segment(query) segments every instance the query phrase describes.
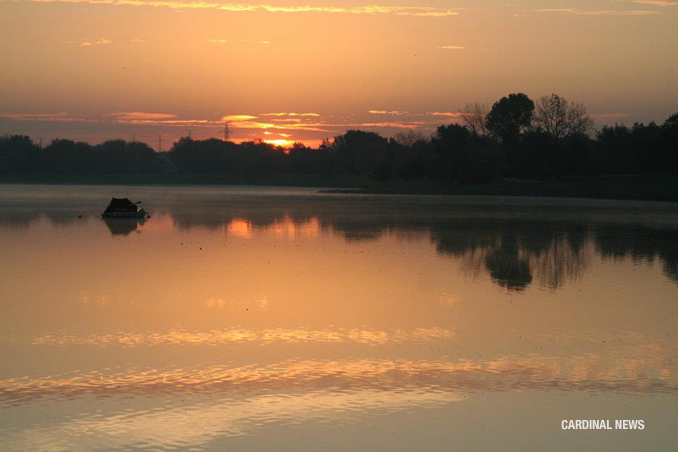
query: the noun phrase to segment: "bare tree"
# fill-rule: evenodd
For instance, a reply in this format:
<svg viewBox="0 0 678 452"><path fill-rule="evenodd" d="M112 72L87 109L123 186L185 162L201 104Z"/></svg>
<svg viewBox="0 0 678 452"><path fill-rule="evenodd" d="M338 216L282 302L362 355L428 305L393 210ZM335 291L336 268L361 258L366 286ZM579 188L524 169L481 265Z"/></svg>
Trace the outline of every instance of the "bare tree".
<svg viewBox="0 0 678 452"><path fill-rule="evenodd" d="M463 109L459 111L463 123L476 135L486 135L486 118L490 108L485 104L474 103L472 104L467 104Z"/></svg>
<svg viewBox="0 0 678 452"><path fill-rule="evenodd" d="M593 121L587 113L586 107L580 103L571 103L564 98L552 93L550 96L544 96L537 100L534 118L534 123L557 140L579 134L589 134L593 126Z"/></svg>
<svg viewBox="0 0 678 452"><path fill-rule="evenodd" d="M412 130L410 131L397 133L394 137L395 141L400 144L406 147L412 147L419 142L426 141L427 137L423 133L419 131Z"/></svg>

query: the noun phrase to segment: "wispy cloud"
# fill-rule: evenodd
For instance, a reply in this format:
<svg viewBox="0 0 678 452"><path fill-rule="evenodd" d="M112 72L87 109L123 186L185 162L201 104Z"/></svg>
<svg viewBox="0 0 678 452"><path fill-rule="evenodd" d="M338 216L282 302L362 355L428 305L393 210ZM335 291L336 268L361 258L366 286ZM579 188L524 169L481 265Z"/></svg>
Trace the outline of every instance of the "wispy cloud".
<svg viewBox="0 0 678 452"><path fill-rule="evenodd" d="M380 122L376 123L362 123L358 125L359 127L372 128L385 128L406 129L416 129L422 124L418 123L414 123L392 122Z"/></svg>
<svg viewBox="0 0 678 452"><path fill-rule="evenodd" d="M497 50L493 48L468 47L453 45L441 45L443 46L439 46L436 48L441 50L460 51L465 50L472 51L488 51Z"/></svg>
<svg viewBox="0 0 678 452"><path fill-rule="evenodd" d="M627 118L633 115L629 114L631 113L600 113L598 114L594 114L590 115L591 117L596 118Z"/></svg>
<svg viewBox="0 0 678 452"><path fill-rule="evenodd" d="M427 115L435 117L442 117L457 118L461 116L461 113L457 112L427 112Z"/></svg>
<svg viewBox="0 0 678 452"><path fill-rule="evenodd" d="M260 116L275 117L320 117L320 115L316 113L296 113L280 112L278 113L268 113L260 114Z"/></svg>
<svg viewBox="0 0 678 452"><path fill-rule="evenodd" d="M386 110L370 110L369 113L372 114L379 115L400 116L409 115L409 112L405 111L395 110L390 111Z"/></svg>
<svg viewBox="0 0 678 452"><path fill-rule="evenodd" d="M313 6L309 5L297 6L283 6L264 4L254 4L199 1L194 2L184 1L158 0L17 0L25 2L46 3L69 3L100 4L123 6L134 6L163 7L178 10L201 9L208 9L235 12L301 13L320 13L366 15L390 15L424 17L450 17L459 15L459 10L446 8L415 6L388 6L376 5L354 6Z"/></svg>
<svg viewBox="0 0 678 452"><path fill-rule="evenodd" d="M131 43L140 44L145 44L148 43L144 40L137 38L135 38L130 40Z"/></svg>
<svg viewBox="0 0 678 452"><path fill-rule="evenodd" d="M146 121L169 120L176 119L178 115L171 114L159 113L137 112L115 112L110 114L115 120L124 122L141 121Z"/></svg>
<svg viewBox="0 0 678 452"><path fill-rule="evenodd" d="M260 114L235 114L211 117L183 117L178 114L136 111L119 111L92 117L73 115L66 113L0 113L0 117L9 120L42 122L40 121L74 122L153 127L161 128L164 133L172 135L171 130L179 130L184 134L186 128L192 128L195 137L205 138L212 136L220 136L224 121L228 121L231 129L235 132L234 141L255 139L263 136L274 139L301 140L313 135L317 141L319 135L328 136L339 134L346 130L359 128L385 133L407 130L433 131L441 123L458 122L460 113L446 112L411 112L403 110L384 110L372 109L365 114L379 119L375 121L363 118L357 119L352 115L332 120L317 113L276 112Z"/></svg>
<svg viewBox="0 0 678 452"><path fill-rule="evenodd" d="M22 113L0 112L0 118L8 119L18 121L45 121L64 122L85 121L85 119L81 117L71 115L65 112L51 113Z"/></svg>
<svg viewBox="0 0 678 452"><path fill-rule="evenodd" d="M647 5L659 6L661 7L678 6L678 0L627 0L631 3Z"/></svg>
<svg viewBox="0 0 678 452"><path fill-rule="evenodd" d="M254 44L267 45L271 44L271 41L265 40L248 40L226 39L207 39L206 42L213 44Z"/></svg>
<svg viewBox="0 0 678 452"><path fill-rule="evenodd" d="M257 119L257 116L247 115L226 115L228 116L223 116L221 119L222 122L229 121L236 121L234 122L243 121L247 121L255 119Z"/></svg>
<svg viewBox="0 0 678 452"><path fill-rule="evenodd" d="M74 44L76 44L80 46L84 46L105 45L112 44L113 41L107 38L101 38L97 40L82 39L82 40L73 41L69 41L69 43Z"/></svg>
<svg viewBox="0 0 678 452"><path fill-rule="evenodd" d="M544 9L533 9L533 11L541 13L556 13L577 15L586 16L645 16L661 14L659 11L641 10L626 10L622 9L612 10L581 10L577 8L548 8Z"/></svg>

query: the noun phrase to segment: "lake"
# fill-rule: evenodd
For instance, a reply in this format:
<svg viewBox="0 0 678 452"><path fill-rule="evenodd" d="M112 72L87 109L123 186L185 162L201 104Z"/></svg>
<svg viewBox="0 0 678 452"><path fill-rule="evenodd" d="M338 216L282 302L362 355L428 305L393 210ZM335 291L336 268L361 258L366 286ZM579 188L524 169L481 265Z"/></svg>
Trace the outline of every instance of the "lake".
<svg viewBox="0 0 678 452"><path fill-rule="evenodd" d="M454 451L674 450L678 437L678 204L535 198L335 195L291 188L0 185L0 448L4 451L176 450L199 451ZM151 219L103 221L100 216L112 196L141 200ZM562 430L561 421L573 419L644 420L644 430Z"/></svg>

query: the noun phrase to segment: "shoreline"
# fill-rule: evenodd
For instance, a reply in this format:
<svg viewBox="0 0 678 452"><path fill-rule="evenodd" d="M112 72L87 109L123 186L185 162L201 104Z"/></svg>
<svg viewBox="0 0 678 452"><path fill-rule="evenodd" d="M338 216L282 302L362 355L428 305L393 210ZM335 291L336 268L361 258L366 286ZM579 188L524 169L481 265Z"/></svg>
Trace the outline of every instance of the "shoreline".
<svg viewBox="0 0 678 452"><path fill-rule="evenodd" d="M371 194L388 195L485 196L538 197L649 201L678 202L678 178L674 176L619 176L573 179L560 179L545 181L519 180L506 180L481 184L446 185L430 181L415 181L393 180L386 183L378 183L364 176L307 176L284 174L256 177L247 177L208 175L168 175L164 174L136 175L103 175L5 174L0 177L0 185L16 184L23 185L129 185L152 186L249 186L317 188L319 193L355 195Z"/></svg>

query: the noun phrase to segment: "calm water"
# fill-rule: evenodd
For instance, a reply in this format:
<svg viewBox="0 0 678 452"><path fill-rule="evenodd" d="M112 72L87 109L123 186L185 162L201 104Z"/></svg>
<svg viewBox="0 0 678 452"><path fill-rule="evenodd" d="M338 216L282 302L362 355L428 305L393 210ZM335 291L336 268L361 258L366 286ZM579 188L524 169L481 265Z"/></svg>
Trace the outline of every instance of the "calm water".
<svg viewBox="0 0 678 452"><path fill-rule="evenodd" d="M678 433L678 204L535 199L343 196L293 189L0 186L0 449L4 451L166 450L305 451L482 451L675 450ZM99 215L112 195L142 201L153 217L144 222L102 220ZM641 419L647 427L641 431L562 431L562 419Z"/></svg>

